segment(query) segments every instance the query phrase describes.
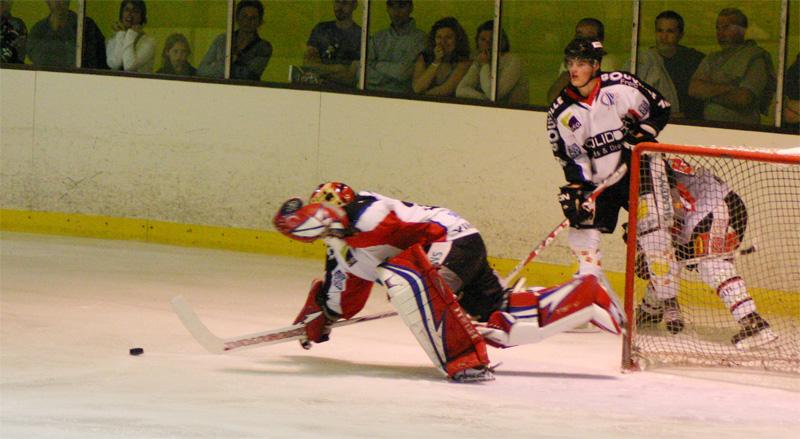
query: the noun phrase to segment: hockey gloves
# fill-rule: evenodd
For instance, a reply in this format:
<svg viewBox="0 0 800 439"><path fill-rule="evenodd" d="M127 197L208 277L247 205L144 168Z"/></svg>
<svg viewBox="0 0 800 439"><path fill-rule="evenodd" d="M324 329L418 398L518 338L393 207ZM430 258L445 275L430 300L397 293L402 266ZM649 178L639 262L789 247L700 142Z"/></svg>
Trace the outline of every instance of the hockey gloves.
<svg viewBox="0 0 800 439"><path fill-rule="evenodd" d="M331 331L331 326L337 318L328 316L326 312L317 303L317 295L322 290L323 282L316 278L312 283L305 305L292 324L300 324L304 325L306 334L300 341L301 346L305 349L311 349L312 343L321 343L329 340L329 336Z"/></svg>
<svg viewBox="0 0 800 439"><path fill-rule="evenodd" d="M561 205L563 213L573 227L579 227L580 224L593 219L594 215L594 208L593 203L584 203L592 193L593 187L587 183L572 183L567 185L560 187L559 201Z"/></svg>
<svg viewBox="0 0 800 439"><path fill-rule="evenodd" d="M635 145L642 142L656 142L657 131L652 127L646 124L638 123L633 123L627 124L624 130L624 135L622 140L627 148L631 148Z"/></svg>

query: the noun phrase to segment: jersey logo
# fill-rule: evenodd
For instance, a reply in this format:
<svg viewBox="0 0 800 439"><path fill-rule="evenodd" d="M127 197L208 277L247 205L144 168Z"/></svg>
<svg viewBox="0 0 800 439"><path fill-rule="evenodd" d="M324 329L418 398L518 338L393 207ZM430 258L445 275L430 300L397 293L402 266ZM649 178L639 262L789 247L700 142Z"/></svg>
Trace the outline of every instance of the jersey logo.
<svg viewBox="0 0 800 439"><path fill-rule="evenodd" d="M566 148L566 152L569 158L573 159L577 157L581 154L581 150L579 146L578 145L573 143L573 144L568 145Z"/></svg>
<svg viewBox="0 0 800 439"><path fill-rule="evenodd" d="M646 117L650 112L650 105L648 101L644 101L639 105L638 109L639 113L642 117Z"/></svg>
<svg viewBox="0 0 800 439"><path fill-rule="evenodd" d="M592 158L599 158L617 151L621 150L621 143L619 142L623 137L620 130L610 130L586 139L584 147L589 153Z"/></svg>
<svg viewBox="0 0 800 439"><path fill-rule="evenodd" d="M604 105L610 107L614 106L615 100L615 96L609 93L602 93L600 97L600 102Z"/></svg>
<svg viewBox="0 0 800 439"><path fill-rule="evenodd" d="M332 283L336 291L343 291L345 288L345 284L346 274L340 270L336 270L332 276Z"/></svg>

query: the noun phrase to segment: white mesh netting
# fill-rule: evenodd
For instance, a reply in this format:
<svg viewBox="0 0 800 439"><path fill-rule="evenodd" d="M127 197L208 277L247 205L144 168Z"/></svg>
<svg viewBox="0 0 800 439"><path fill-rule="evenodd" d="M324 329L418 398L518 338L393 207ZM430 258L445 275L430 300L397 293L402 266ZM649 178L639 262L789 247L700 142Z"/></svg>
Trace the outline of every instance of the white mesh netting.
<svg viewBox="0 0 800 439"><path fill-rule="evenodd" d="M665 245L671 273L657 259L634 277L633 290L625 293L633 297L634 318L630 339L629 361L642 368L664 365L694 365L756 368L773 371L800 373L800 164L774 163L735 157L735 153L710 156L667 152L642 153L641 187L646 192L652 176L648 162L661 157L669 164L669 186L673 210L660 206L658 214L670 231L662 235L671 241ZM648 214L653 215L654 204L646 205L639 196L637 241L638 254L643 255L642 245L657 246L642 236L654 227L640 220ZM676 315L669 312L668 291L677 291L678 316L684 323L681 331L669 331L666 323ZM645 294L652 307L644 306L651 313L639 315ZM652 283L665 280L656 295ZM769 335L763 322L769 325Z"/></svg>

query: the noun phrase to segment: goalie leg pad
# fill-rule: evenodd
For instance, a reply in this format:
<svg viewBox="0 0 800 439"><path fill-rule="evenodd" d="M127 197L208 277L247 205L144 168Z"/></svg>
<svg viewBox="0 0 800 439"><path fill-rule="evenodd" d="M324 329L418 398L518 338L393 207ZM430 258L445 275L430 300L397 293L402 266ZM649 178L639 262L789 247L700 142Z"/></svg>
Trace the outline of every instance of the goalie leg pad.
<svg viewBox="0 0 800 439"><path fill-rule="evenodd" d="M590 323L613 334L621 334L625 323L625 317L622 305L618 298L603 286L597 278L591 275L576 278L564 284L552 288L536 291L529 291L511 294L508 310L495 312L490 319L487 328L480 330L492 345L502 347L534 343L556 334ZM530 302L535 300L535 311L526 306L514 306L515 302Z"/></svg>
<svg viewBox="0 0 800 439"><path fill-rule="evenodd" d="M419 245L415 245L378 267L379 280L387 287L390 300L405 323L410 329L435 366L444 374L451 378L468 369L482 369L489 365L485 342L455 298L452 292L430 263Z"/></svg>
<svg viewBox="0 0 800 439"><path fill-rule="evenodd" d="M674 256L674 252L671 242L671 237L668 231L659 229L650 232L644 235L639 238L646 263L648 272L646 277L650 280L652 287L653 298L660 301L675 298L677 294L678 283L676 279L678 273L681 268Z"/></svg>
<svg viewBox="0 0 800 439"><path fill-rule="evenodd" d="M717 289L717 293L731 313L736 321L740 321L746 316L756 312L756 307L752 298L747 292L744 280L740 277L736 276L723 282Z"/></svg>

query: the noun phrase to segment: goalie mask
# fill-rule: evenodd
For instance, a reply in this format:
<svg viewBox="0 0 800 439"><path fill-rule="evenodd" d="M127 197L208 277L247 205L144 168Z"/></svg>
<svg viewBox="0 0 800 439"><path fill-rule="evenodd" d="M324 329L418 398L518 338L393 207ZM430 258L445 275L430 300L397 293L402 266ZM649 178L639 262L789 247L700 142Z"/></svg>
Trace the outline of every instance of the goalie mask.
<svg viewBox="0 0 800 439"><path fill-rule="evenodd" d="M355 192L346 184L339 182L325 182L327 183L320 184L314 192L310 195L309 203L326 203L333 204L337 206L343 206L353 201L356 196Z"/></svg>
<svg viewBox="0 0 800 439"><path fill-rule="evenodd" d="M678 173L685 175L695 175L695 171L693 167L685 161L679 158L669 158L667 162L671 170Z"/></svg>
<svg viewBox="0 0 800 439"><path fill-rule="evenodd" d="M283 203L273 218L273 224L279 232L292 239L304 242L309 242L330 236L341 237L346 234L349 221L344 211L338 206L331 204L312 203L304 206L302 199L295 197L287 200Z"/></svg>

